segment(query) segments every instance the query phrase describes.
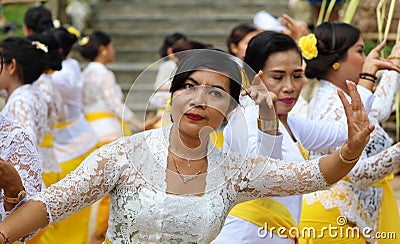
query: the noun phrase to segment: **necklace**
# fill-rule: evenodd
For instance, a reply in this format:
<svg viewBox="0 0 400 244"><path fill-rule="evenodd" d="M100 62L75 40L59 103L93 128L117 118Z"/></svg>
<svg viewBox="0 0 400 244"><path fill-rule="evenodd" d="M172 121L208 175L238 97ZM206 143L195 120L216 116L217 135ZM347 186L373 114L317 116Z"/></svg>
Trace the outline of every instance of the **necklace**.
<svg viewBox="0 0 400 244"><path fill-rule="evenodd" d="M201 172L203 170L204 166L194 174L192 175L187 175L183 174L181 170L175 160L173 155L171 155L172 160L175 166L176 170L178 174L182 179L184 183L186 183L198 177L198 176Z"/></svg>

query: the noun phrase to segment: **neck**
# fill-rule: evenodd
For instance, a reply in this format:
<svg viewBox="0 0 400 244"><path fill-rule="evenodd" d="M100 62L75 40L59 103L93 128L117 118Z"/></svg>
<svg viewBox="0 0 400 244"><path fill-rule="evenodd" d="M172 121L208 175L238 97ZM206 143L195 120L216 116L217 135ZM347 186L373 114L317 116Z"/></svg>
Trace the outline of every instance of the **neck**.
<svg viewBox="0 0 400 244"><path fill-rule="evenodd" d="M327 73L329 74L324 78L323 79L328 81L334 85L338 88L342 89L347 95L348 93L348 89L346 83L346 79L337 75Z"/></svg>
<svg viewBox="0 0 400 244"><path fill-rule="evenodd" d="M201 159L207 156L207 148L209 137L209 132L206 136L206 133L200 133L201 137L191 137L183 134L179 132L177 126L173 125L171 129L170 138L170 150L176 155L182 158L193 160Z"/></svg>
<svg viewBox="0 0 400 244"><path fill-rule="evenodd" d="M12 82L9 87L6 88L8 96L9 98L13 92L19 87L23 85L22 83L16 82Z"/></svg>

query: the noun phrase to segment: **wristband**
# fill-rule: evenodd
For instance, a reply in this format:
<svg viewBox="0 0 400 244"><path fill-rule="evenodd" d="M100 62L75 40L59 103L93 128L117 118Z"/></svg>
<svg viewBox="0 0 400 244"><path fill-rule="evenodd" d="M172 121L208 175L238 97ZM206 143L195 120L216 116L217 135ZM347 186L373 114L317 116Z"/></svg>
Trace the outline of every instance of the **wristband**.
<svg viewBox="0 0 400 244"><path fill-rule="evenodd" d="M0 230L0 234L3 238L4 239L4 243L9 243L10 239L5 233L4 231Z"/></svg>
<svg viewBox="0 0 400 244"><path fill-rule="evenodd" d="M359 76L360 79L365 79L370 81L374 83L375 83L376 79L377 81L377 76L374 75L370 73L367 73L363 72L365 73L360 73Z"/></svg>
<svg viewBox="0 0 400 244"><path fill-rule="evenodd" d="M360 158L361 155L360 155L357 157L353 159L349 160L344 158L342 154L342 147L348 142L344 142L346 143L343 143L339 150L339 156L342 162L346 164L353 164L357 162Z"/></svg>
<svg viewBox="0 0 400 244"><path fill-rule="evenodd" d="M277 130L279 127L279 121L275 119L276 120L265 120L258 118L257 121L259 130L264 131L262 132Z"/></svg>

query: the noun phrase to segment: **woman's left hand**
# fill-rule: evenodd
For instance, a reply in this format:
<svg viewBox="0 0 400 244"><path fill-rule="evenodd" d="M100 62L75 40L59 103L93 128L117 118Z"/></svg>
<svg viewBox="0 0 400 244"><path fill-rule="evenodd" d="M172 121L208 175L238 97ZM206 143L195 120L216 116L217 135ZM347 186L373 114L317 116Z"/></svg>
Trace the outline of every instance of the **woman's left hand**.
<svg viewBox="0 0 400 244"><path fill-rule="evenodd" d="M359 94L355 83L351 81L346 81L349 93L351 99L351 103L349 103L342 90L338 89L338 94L341 100L344 107L347 119L348 131L348 139L347 143L343 147L343 156L348 159L353 159L359 157L364 149L370 138L370 134L374 129L374 125L369 122L368 116L365 110Z"/></svg>

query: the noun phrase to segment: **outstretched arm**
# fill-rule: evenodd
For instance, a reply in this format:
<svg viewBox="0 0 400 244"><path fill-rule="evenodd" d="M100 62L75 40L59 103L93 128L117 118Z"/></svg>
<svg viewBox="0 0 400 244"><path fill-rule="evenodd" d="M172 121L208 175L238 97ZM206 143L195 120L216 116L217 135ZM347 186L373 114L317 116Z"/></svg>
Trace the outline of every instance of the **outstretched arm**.
<svg viewBox="0 0 400 244"><path fill-rule="evenodd" d="M340 150L316 160L299 162L292 162L278 161L263 157L253 159L249 173L242 179L249 182L242 192L246 199L271 195L291 195L308 193L323 189L339 180L347 174L355 165L369 139L370 134L375 127L370 123L366 114L355 84L349 81L348 86L351 103L348 102L343 92L339 89L338 93L346 112L348 128L348 141L342 145Z"/></svg>

